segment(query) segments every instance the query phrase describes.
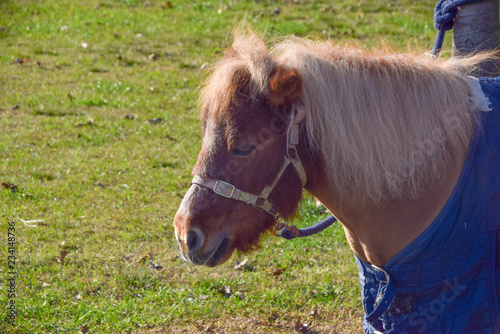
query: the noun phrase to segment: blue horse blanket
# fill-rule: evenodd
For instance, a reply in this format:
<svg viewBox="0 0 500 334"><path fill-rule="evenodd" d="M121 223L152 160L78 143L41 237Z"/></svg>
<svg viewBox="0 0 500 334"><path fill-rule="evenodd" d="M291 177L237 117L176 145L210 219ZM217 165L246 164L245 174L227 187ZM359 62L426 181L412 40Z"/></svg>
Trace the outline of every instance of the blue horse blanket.
<svg viewBox="0 0 500 334"><path fill-rule="evenodd" d="M381 269L355 258L359 269L359 279L362 290L362 300L365 313L364 333L434 333L500 333L500 79L481 78L475 84L483 99L490 103L491 110L482 113L483 131L476 131L459 180L446 204L438 216L425 231Z"/></svg>

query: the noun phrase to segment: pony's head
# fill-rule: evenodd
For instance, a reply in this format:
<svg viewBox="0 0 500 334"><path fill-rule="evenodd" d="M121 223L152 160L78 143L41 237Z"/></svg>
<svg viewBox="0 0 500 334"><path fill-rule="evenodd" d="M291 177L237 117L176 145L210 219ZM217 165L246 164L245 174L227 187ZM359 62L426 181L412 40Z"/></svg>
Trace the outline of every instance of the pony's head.
<svg viewBox="0 0 500 334"><path fill-rule="evenodd" d="M269 52L261 38L251 33L244 36L236 36L232 46L215 66L202 88L200 102L203 142L193 173L195 177L179 208L174 220L176 235L183 257L194 264L216 266L227 260L235 250L248 251L256 246L262 233L272 228L277 215L286 218L294 215L301 197L303 182L295 167L287 164L289 136L293 124L301 121L294 110L294 104L298 102L302 87L301 75L294 69L279 63Z"/></svg>

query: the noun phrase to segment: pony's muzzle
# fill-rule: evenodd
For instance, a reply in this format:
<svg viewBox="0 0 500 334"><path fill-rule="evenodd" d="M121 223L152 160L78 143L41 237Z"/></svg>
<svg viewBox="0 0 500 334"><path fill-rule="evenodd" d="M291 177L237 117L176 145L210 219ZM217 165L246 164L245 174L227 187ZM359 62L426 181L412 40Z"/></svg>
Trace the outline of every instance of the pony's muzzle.
<svg viewBox="0 0 500 334"><path fill-rule="evenodd" d="M196 265L205 265L211 267L217 266L228 258L233 251L230 251L231 245L231 240L223 234L219 235L209 246L205 245L205 238L200 229L195 227L182 236L177 235L177 240L179 244L182 256L187 261Z"/></svg>
<svg viewBox="0 0 500 334"><path fill-rule="evenodd" d="M174 218L175 234L180 250L183 259L188 262L197 265L216 266L222 263L228 259L234 250L231 237L227 232L222 229L218 232L206 234L206 231L195 225L202 224L207 224L207 221L199 221L199 212L193 212L192 205L190 202L192 194L197 187L191 187L181 204L179 209Z"/></svg>

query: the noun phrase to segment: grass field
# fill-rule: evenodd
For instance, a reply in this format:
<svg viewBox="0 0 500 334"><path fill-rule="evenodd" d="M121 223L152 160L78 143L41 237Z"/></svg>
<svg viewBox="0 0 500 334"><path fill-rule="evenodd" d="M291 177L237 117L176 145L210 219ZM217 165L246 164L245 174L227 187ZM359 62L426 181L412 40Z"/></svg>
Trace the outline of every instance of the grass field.
<svg viewBox="0 0 500 334"><path fill-rule="evenodd" d="M432 14L435 1L351 0L226 1L50 0L45 1L6 0L0 1L0 212L0 260L1 266L0 333L285 333L307 324L308 333L358 333L362 331L362 312L354 260L339 225L307 240L286 241L271 237L264 238L261 249L251 254L239 254L217 269L191 267L180 258L172 224L173 216L191 180L190 172L202 141L196 106L196 89L206 73L202 70L231 42L231 26L245 18L270 39L284 34L310 35L340 39L353 38L370 48L385 40L397 50L415 46L429 50L433 41ZM325 217L312 198L306 197L297 226L305 226ZM8 316L14 307L17 313L15 320Z"/></svg>

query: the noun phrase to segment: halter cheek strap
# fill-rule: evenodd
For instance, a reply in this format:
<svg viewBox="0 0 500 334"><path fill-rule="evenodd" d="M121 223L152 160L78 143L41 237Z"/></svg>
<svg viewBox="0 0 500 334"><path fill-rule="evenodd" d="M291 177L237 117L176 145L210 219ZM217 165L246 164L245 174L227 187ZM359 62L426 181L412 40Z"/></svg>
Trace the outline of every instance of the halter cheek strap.
<svg viewBox="0 0 500 334"><path fill-rule="evenodd" d="M297 152L296 146L299 142L299 126L305 116L305 109L303 105L293 106L292 113L293 119L287 132L287 153L284 159L285 160L280 170L272 183L264 188L259 195L252 194L239 189L231 184L221 180L216 180L198 175L194 176L192 183L211 189L215 193L223 197L238 200L260 208L276 218L278 217L278 212L271 202L269 202L268 197L282 176L289 164L292 164L296 170L301 180L303 187L307 182L307 176L305 170Z"/></svg>

